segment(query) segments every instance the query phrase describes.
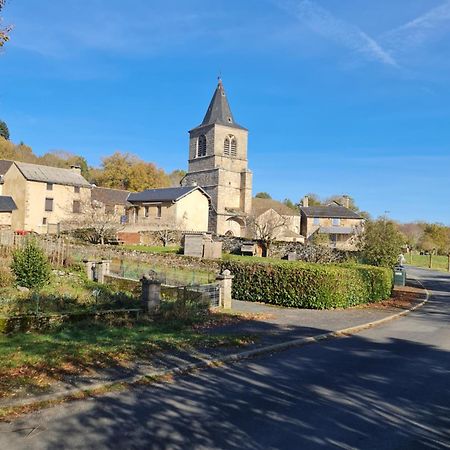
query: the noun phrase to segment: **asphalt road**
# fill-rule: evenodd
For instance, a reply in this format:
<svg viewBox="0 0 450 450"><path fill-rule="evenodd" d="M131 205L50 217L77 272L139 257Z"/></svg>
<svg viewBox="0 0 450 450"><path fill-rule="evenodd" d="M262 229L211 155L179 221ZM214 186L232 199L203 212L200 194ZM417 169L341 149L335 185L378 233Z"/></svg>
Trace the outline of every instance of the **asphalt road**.
<svg viewBox="0 0 450 450"><path fill-rule="evenodd" d="M63 405L24 417L9 424L0 424L0 448L7 450L28 448L37 449L167 449L211 448L260 449L397 449L450 448L450 276L437 272L410 270L420 277L432 295L427 305L405 317L354 336L312 345L179 378L172 383L143 387L94 399Z"/></svg>

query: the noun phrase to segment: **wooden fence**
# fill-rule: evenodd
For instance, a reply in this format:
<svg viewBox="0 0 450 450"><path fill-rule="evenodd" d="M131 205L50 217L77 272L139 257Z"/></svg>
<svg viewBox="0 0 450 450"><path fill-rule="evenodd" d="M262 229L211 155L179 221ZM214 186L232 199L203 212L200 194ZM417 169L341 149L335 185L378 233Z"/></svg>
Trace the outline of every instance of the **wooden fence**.
<svg viewBox="0 0 450 450"><path fill-rule="evenodd" d="M54 237L34 235L20 235L7 230L2 230L0 233L0 257L8 257L12 255L14 251L23 248L26 243L30 240L35 240L43 250L48 257L51 263L56 266L62 266L70 259L70 248L65 239L61 237Z"/></svg>

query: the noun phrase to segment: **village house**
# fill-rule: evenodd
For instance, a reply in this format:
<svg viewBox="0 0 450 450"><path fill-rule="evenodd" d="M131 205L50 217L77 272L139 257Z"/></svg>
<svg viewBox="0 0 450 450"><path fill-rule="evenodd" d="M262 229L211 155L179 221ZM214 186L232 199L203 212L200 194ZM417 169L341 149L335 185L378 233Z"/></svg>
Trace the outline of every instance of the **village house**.
<svg viewBox="0 0 450 450"><path fill-rule="evenodd" d="M105 214L110 214L120 217L122 222L125 222L127 213L127 209L132 205L127 201L130 191L117 189L93 186L91 193L91 198L94 205L104 208Z"/></svg>
<svg viewBox="0 0 450 450"><path fill-rule="evenodd" d="M318 239L327 238L331 247L343 250L356 250L356 238L362 230L365 219L359 214L349 208L349 199L344 196L344 205L334 202L327 205L309 206L309 198L306 196L303 200L301 209L301 234L308 240L312 240L318 235Z"/></svg>
<svg viewBox="0 0 450 450"><path fill-rule="evenodd" d="M203 189L197 186L189 186L185 187L180 187L157 189L150 189L142 192L129 194L127 200L130 205L127 211L127 230L131 230L134 227L137 231L154 230L165 228L181 231L193 231L204 232L208 231L208 221L210 205L210 198Z"/></svg>
<svg viewBox="0 0 450 450"><path fill-rule="evenodd" d="M0 230L10 230L12 223L12 215L13 211L17 210L17 206L12 198L13 197L0 195Z"/></svg>
<svg viewBox="0 0 450 450"><path fill-rule="evenodd" d="M82 213L82 206L85 202L89 202L91 197L91 186L81 174L81 169L75 166L70 169L65 169L27 163L1 160L0 165L0 176L2 176L2 194L12 198L16 206L11 215L11 227L13 231L32 231L40 234L51 233L58 233L61 222L73 218Z"/></svg>
<svg viewBox="0 0 450 450"><path fill-rule="evenodd" d="M302 243L306 240L300 233L300 214L298 210L296 211L282 203L272 199L260 198L257 197L252 199L252 211L250 219L256 222L257 228L263 228L266 233L270 233L275 240L286 242L298 242ZM250 238L259 236L249 236Z"/></svg>

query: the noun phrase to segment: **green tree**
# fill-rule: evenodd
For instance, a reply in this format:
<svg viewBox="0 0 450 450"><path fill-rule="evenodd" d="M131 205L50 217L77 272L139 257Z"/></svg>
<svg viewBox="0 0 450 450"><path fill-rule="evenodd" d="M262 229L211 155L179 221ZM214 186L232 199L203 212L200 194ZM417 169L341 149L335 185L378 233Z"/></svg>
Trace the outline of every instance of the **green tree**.
<svg viewBox="0 0 450 450"><path fill-rule="evenodd" d="M374 221L367 221L360 239L359 248L364 262L371 265L389 267L395 267L404 242L404 238L394 222L381 218Z"/></svg>
<svg viewBox="0 0 450 450"><path fill-rule="evenodd" d="M9 141L10 137L9 130L7 125L4 121L0 120L0 136Z"/></svg>
<svg viewBox="0 0 450 450"><path fill-rule="evenodd" d="M291 200L288 198L286 198L283 202L284 206L285 205L294 211L296 211L298 214L298 208L296 204Z"/></svg>
<svg viewBox="0 0 450 450"><path fill-rule="evenodd" d="M30 289L39 290L50 281L51 267L47 257L44 252L34 240L29 240L23 249L17 250L13 255L13 259L11 265L11 269L15 276L17 284Z"/></svg>
<svg viewBox="0 0 450 450"><path fill-rule="evenodd" d="M317 206L322 205L322 202L320 198L317 194L313 193L308 193L303 197L302 202L303 202L304 197L307 196L308 198L308 205L311 206Z"/></svg>
<svg viewBox="0 0 450 450"><path fill-rule="evenodd" d="M255 195L256 198L268 199L272 199L271 195L269 193L265 192L260 192Z"/></svg>
<svg viewBox="0 0 450 450"><path fill-rule="evenodd" d="M430 251L434 251L439 254L444 255L449 254L450 250L450 228L445 226L441 224L426 224L424 228L423 233L419 241L419 247L423 250Z"/></svg>

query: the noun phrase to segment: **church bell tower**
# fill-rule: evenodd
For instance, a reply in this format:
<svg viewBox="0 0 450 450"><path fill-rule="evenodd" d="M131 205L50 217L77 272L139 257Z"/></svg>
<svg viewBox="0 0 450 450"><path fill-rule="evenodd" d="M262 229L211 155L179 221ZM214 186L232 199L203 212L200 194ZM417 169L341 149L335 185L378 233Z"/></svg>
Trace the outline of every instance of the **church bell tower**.
<svg viewBox="0 0 450 450"><path fill-rule="evenodd" d="M209 231L222 235L245 236L245 217L251 212L252 192L252 174L248 167L247 147L248 139L248 130L235 122L227 98L222 82L220 79L202 123L190 131L189 159L188 172L182 181L182 185L192 185L196 184L204 189L211 198L211 207L209 225Z"/></svg>

